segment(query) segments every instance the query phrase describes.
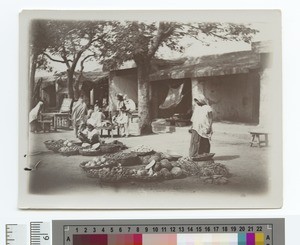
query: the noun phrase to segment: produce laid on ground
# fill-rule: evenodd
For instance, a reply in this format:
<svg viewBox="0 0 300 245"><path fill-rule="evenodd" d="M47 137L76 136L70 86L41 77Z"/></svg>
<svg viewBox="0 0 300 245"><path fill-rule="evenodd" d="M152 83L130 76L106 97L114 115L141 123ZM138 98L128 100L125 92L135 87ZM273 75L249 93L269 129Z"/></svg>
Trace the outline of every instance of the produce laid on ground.
<svg viewBox="0 0 300 245"><path fill-rule="evenodd" d="M142 164L142 162L139 156L135 153L130 152L126 151L122 151L112 154L106 154L103 156L107 158L106 159L111 162L116 162L120 164L122 165L120 166L134 166Z"/></svg>
<svg viewBox="0 0 300 245"><path fill-rule="evenodd" d="M79 149L80 147L76 145L72 144L68 144L68 145L62 147L57 151L60 153L65 156L75 155L79 154Z"/></svg>
<svg viewBox="0 0 300 245"><path fill-rule="evenodd" d="M57 153L60 148L64 146L64 144L65 140L61 139L57 140L49 140L44 142L45 145L47 149L48 149L52 151Z"/></svg>
<svg viewBox="0 0 300 245"><path fill-rule="evenodd" d="M213 160L208 161L204 162L197 162L193 161L186 157L184 158L179 159L178 164L182 167L183 171L187 172L190 175L195 176L199 176L205 183L216 184L224 184L228 183L228 179L230 176L230 174L228 170L224 164L214 162Z"/></svg>
<svg viewBox="0 0 300 245"><path fill-rule="evenodd" d="M114 153L127 148L122 142L115 140L106 144L104 141L92 145L87 143L83 143L79 146L67 140L60 139L58 140L49 140L44 142L44 143L47 148L47 149L51 150L56 153L60 153L63 155L67 156L80 154L86 156L96 156L105 154L110 153Z"/></svg>
<svg viewBox="0 0 300 245"><path fill-rule="evenodd" d="M87 144L88 143L83 143L79 151L79 152L81 155L90 156L94 156L101 155L109 153L114 153L127 148L122 142L115 140L113 142L107 143L106 144L103 140L101 143L97 143L93 145Z"/></svg>
<svg viewBox="0 0 300 245"><path fill-rule="evenodd" d="M47 149L51 150L56 153L60 153L67 156L70 155L75 155L79 153L79 149L80 147L71 142L67 140L60 139L58 140L49 140L44 142L44 143L47 148Z"/></svg>
<svg viewBox="0 0 300 245"><path fill-rule="evenodd" d="M80 166L86 172L89 177L99 178L100 182L111 183L117 182L140 181L160 181L184 178L190 176L199 177L204 183L217 184L226 184L230 175L224 164L216 163L213 160L198 162L192 160L188 157L181 157L173 154L154 152L153 148L142 146L131 149L125 150L115 153L102 155L102 157L96 157L89 161L81 163ZM137 153L142 151L142 156Z"/></svg>
<svg viewBox="0 0 300 245"><path fill-rule="evenodd" d="M162 153L156 152L150 147L142 145L126 150L127 148L124 144L116 140L109 143L102 142L91 145L84 142L80 147L67 140L52 140L44 142L48 149L62 154L67 156L74 155L79 153L86 156L99 155L103 155L100 157L96 157L88 161L83 162L79 165L87 174L90 177L94 177L99 178L100 182L110 182L143 181L152 181L167 180L183 178L190 176L197 176L206 183L215 184L226 184L230 175L228 170L223 164L215 163L212 159L214 153L204 154L196 158L183 157L173 152ZM131 166L139 166L134 168Z"/></svg>
<svg viewBox="0 0 300 245"><path fill-rule="evenodd" d="M146 155L150 154L154 152L153 148L152 148L148 146L142 145L138 145L140 146L137 146L133 148L131 148L131 152L135 153L139 155Z"/></svg>
<svg viewBox="0 0 300 245"><path fill-rule="evenodd" d="M125 182L133 179L135 174L135 170L127 169L129 168L124 168L120 165L116 167L112 167L111 169L107 168L104 168L98 171L98 177L100 181L100 182L111 183Z"/></svg>

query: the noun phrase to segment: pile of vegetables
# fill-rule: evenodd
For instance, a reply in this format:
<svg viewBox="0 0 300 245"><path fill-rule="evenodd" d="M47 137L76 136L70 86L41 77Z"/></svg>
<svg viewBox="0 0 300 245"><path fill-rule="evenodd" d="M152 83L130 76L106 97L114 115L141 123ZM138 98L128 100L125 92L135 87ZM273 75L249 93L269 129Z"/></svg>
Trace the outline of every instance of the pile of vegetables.
<svg viewBox="0 0 300 245"><path fill-rule="evenodd" d="M44 142L45 146L46 144L47 149L51 150L56 153L60 153L66 155L70 154L70 155L74 154L78 154L79 148L78 146L67 140L60 139L58 140L49 140Z"/></svg>
<svg viewBox="0 0 300 245"><path fill-rule="evenodd" d="M67 156L71 155L75 155L79 154L79 147L76 145L66 145L68 146L64 146L59 149L58 152L62 154L63 155L67 155Z"/></svg>
<svg viewBox="0 0 300 245"><path fill-rule="evenodd" d="M176 164L176 162L168 160L169 159L164 158L166 155L159 153L155 153L154 155L150 157L149 162L149 164L139 173L138 171L137 175L140 177L147 176L152 176L156 178L163 179L167 180L177 178L183 178L187 176L186 174L187 173L182 170L180 166Z"/></svg>
<svg viewBox="0 0 300 245"><path fill-rule="evenodd" d="M192 161L188 158L182 158L178 160L178 163L182 168L185 172L192 176L197 176L201 179L206 183L213 184L224 184L228 183L228 179L230 176L230 174L228 170L224 164L213 162L215 161L211 161L200 163L202 162L196 162Z"/></svg>
<svg viewBox="0 0 300 245"><path fill-rule="evenodd" d="M135 153L123 151L118 152L113 154L107 154L103 156L107 159L111 162L116 162L122 166L131 166L140 165L142 162L139 156Z"/></svg>
<svg viewBox="0 0 300 245"><path fill-rule="evenodd" d="M139 155L145 155L150 154L154 152L153 148L152 148L148 146L142 145L138 145L140 146L137 146L133 148L131 148L131 152L135 153Z"/></svg>
<svg viewBox="0 0 300 245"><path fill-rule="evenodd" d="M88 177L96 177L100 179L100 182L112 182L141 181L159 181L183 178L190 176L195 176L201 179L204 183L215 184L226 184L230 175L224 164L216 163L212 160L204 162L196 162L187 157L175 158L168 154L164 153L155 152L150 148L142 148L135 148L135 151L129 150L122 151L112 154L106 154L101 157L96 157L80 166L87 172ZM144 155L140 155L136 152L141 149L141 152L148 152L151 150L152 154ZM125 168L128 166L134 166L144 164L140 167L136 168Z"/></svg>
<svg viewBox="0 0 300 245"><path fill-rule="evenodd" d="M54 152L58 152L60 148L64 146L64 144L65 140L61 139L57 140L49 140L44 142L45 145L47 149L48 149Z"/></svg>

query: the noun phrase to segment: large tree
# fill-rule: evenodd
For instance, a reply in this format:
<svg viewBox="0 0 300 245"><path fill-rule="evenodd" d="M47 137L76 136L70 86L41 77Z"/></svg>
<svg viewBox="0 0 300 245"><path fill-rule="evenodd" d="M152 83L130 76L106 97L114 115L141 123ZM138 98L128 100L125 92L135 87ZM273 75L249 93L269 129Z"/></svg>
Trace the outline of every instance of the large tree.
<svg viewBox="0 0 300 245"><path fill-rule="evenodd" d="M47 60L43 56L43 52L50 46L53 39L52 33L46 28L48 22L44 20L34 20L31 22L30 39L30 66L29 91L30 91L29 95L31 99L30 102L30 107L34 107L38 99L40 93L34 92L39 86L42 81L40 79L38 84L35 82L35 78L36 70L38 69L51 70L51 68L48 64Z"/></svg>
<svg viewBox="0 0 300 245"><path fill-rule="evenodd" d="M103 40L109 31L106 27L106 22L92 21L59 21L48 21L47 28L50 32L54 34L55 38L51 45L42 55L53 62L63 63L66 67L68 82L68 96L71 98L78 97L78 85L75 78L75 72L79 63L81 63L81 67L83 67L83 63L91 57L96 55L93 49L96 42L98 51L102 49L101 40Z"/></svg>
<svg viewBox="0 0 300 245"><path fill-rule="evenodd" d="M149 92L149 79L151 64L151 60L157 55L158 51L161 47L168 48L173 51L183 52L185 47L180 45L180 41L187 37L191 37L201 42L205 45L209 45L213 40L234 41L239 41L250 42L252 37L257 31L245 25L229 23L193 23L187 24L172 22L155 22L151 23L137 22L127 22L121 23L114 29L116 33L114 40L110 48L110 59L106 59L105 65L108 69L117 67L127 60L134 60L137 66L138 86L138 108L140 120L140 125L141 133L148 133L152 131L150 126L151 120L149 101L150 103Z"/></svg>

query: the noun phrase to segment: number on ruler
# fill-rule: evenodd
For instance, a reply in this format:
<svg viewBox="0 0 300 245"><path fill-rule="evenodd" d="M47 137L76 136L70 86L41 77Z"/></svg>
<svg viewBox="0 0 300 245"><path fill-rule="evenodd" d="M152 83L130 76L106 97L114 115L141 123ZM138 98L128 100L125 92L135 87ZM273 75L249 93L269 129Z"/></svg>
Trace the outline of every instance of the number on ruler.
<svg viewBox="0 0 300 245"><path fill-rule="evenodd" d="M30 244L33 245L50 245L50 234L49 236L50 228L50 224L46 222L31 222L30 225Z"/></svg>

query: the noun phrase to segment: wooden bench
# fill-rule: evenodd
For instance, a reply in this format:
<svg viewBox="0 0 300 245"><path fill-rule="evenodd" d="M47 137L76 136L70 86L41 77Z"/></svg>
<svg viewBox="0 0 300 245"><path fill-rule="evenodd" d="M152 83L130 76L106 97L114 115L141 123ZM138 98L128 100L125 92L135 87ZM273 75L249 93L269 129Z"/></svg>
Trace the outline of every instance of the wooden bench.
<svg viewBox="0 0 300 245"><path fill-rule="evenodd" d="M60 108L59 112L55 112L41 113L41 121L51 120L52 121L52 125L55 131L59 128L66 129L70 127L71 123L71 118L70 120L71 114L70 116L71 108L71 107L73 100L69 98L64 98Z"/></svg>
<svg viewBox="0 0 300 245"><path fill-rule="evenodd" d="M117 130L117 135L120 135L120 131L119 127L115 126L104 127L103 125L103 127L99 127L98 130L100 131L100 135L102 138L103 134L104 129L105 130L107 131L107 135L108 137L112 137L112 139L114 135L113 134L113 130L117 129L115 130Z"/></svg>
<svg viewBox="0 0 300 245"><path fill-rule="evenodd" d="M261 147L262 145L267 146L269 145L269 141L268 137L269 133L260 131L250 131L250 133L252 137L252 139L250 143L250 147L255 146L253 145L258 145L258 147ZM263 139L260 138L263 137Z"/></svg>

